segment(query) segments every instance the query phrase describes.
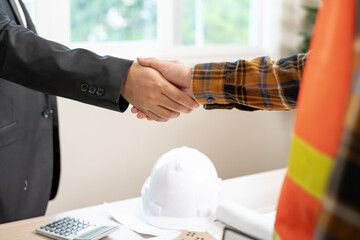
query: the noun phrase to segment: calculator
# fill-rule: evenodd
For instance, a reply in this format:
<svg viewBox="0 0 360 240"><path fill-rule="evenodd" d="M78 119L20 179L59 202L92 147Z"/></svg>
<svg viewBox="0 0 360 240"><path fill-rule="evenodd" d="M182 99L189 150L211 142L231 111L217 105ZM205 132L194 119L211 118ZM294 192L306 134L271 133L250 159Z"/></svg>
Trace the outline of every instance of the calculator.
<svg viewBox="0 0 360 240"><path fill-rule="evenodd" d="M63 218L42 226L36 229L36 232L51 238L61 240L95 240L100 239L104 237L110 233L119 229L119 226L99 226L91 223L80 219L68 217Z"/></svg>

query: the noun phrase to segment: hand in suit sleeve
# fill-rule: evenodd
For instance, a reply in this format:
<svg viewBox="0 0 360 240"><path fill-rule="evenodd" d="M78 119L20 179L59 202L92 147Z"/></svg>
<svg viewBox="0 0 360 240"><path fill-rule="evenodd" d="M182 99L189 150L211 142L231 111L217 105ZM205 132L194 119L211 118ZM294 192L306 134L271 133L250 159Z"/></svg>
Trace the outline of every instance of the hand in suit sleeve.
<svg viewBox="0 0 360 240"><path fill-rule="evenodd" d="M128 105L128 101L160 122L178 116L178 112L190 112L192 107L198 105L170 84L166 85L167 81L153 69L142 67L128 60L107 56L99 56L87 50L81 49L72 50L60 44L42 38L31 31L11 21L6 13L0 8L0 77L4 79L38 91L75 100L116 111L125 111ZM168 90L164 94L164 89ZM151 99L147 99L150 95Z"/></svg>

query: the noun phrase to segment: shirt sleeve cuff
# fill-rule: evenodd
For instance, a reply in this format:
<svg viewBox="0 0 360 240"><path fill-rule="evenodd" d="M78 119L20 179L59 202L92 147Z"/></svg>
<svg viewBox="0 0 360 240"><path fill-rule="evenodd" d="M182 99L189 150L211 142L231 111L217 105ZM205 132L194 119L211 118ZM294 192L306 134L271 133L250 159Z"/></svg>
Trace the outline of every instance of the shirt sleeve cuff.
<svg viewBox="0 0 360 240"><path fill-rule="evenodd" d="M227 98L224 89L224 84L226 76L226 63L206 63L204 64L198 64L193 68L192 79L192 87L191 85L193 96L197 102L203 105L220 104L228 104L230 103Z"/></svg>

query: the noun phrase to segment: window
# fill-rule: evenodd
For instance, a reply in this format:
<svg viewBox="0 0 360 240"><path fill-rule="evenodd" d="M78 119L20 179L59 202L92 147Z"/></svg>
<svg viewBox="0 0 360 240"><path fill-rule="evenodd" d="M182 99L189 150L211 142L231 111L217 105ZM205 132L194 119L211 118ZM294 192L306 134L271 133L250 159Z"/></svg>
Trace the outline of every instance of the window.
<svg viewBox="0 0 360 240"><path fill-rule="evenodd" d="M36 6L36 0L23 0L24 4L25 4L26 8L31 16L32 18L32 20L36 26L37 22L37 16L36 9L37 11Z"/></svg>
<svg viewBox="0 0 360 240"><path fill-rule="evenodd" d="M91 41L101 42L105 41L144 40L157 40L157 0L109 0L105 1L101 0L71 0L71 41L76 42L82 41L86 42ZM218 0L182 0L180 8L174 9L177 10L177 15L181 14L181 26L177 30L181 36L181 43L185 45L234 44L248 44L250 8L250 0L228 0L222 1L220 5Z"/></svg>
<svg viewBox="0 0 360 240"><path fill-rule="evenodd" d="M77 42L81 41L86 42L122 41L127 40L157 40L157 5L156 0L85 0L71 0L71 42Z"/></svg>
<svg viewBox="0 0 360 240"><path fill-rule="evenodd" d="M120 0L25 0L30 3L36 2L36 12L38 20L38 28L40 34L53 40L59 41L71 47L78 47L90 49L102 55L109 54L125 58L134 58L138 56L155 56L159 57L185 60L189 63L208 60L233 59L243 56L255 56L263 53L265 42L273 41L262 32L266 28L268 33L274 28L276 21L269 23L264 21L266 15L264 10L269 1L259 0ZM270 4L274 6L282 0L272 0ZM277 11L270 10L266 13Z"/></svg>
<svg viewBox="0 0 360 240"><path fill-rule="evenodd" d="M245 45L249 44L249 21L251 8L250 7L250 0L224 0L220 2L217 0L184 0L182 8L182 27L182 39L181 43L185 45L199 45L197 46L216 44L240 44Z"/></svg>

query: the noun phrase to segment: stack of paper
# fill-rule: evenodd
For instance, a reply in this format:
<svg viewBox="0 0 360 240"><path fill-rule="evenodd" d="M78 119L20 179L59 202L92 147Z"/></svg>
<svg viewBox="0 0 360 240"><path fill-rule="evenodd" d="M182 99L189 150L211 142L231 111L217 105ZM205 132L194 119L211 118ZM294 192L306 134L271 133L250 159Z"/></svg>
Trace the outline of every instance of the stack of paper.
<svg viewBox="0 0 360 240"><path fill-rule="evenodd" d="M256 238L263 239L272 239L274 225L275 219L276 211L268 212L270 213L261 214L249 208L243 206L237 203L230 201L223 201L219 206L217 210L217 218L221 221L228 225L245 233Z"/></svg>

